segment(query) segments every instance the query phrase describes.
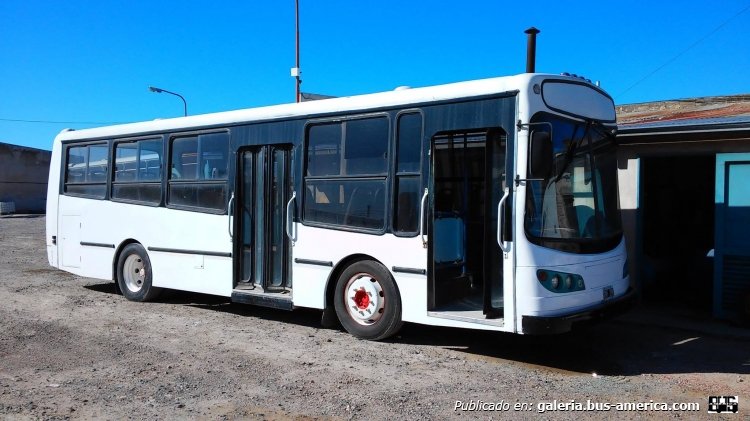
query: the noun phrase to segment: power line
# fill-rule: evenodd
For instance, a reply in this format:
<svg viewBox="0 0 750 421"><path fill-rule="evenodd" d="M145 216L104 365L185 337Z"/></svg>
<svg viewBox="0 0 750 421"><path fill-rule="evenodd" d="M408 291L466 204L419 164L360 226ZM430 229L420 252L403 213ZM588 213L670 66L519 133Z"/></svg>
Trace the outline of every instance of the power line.
<svg viewBox="0 0 750 421"><path fill-rule="evenodd" d="M70 124L93 125L102 125L123 124L127 124L124 122L102 122L88 121L90 122L82 121L61 121L39 120L17 119L0 118L0 121L9 122L30 123L53 124Z"/></svg>
<svg viewBox="0 0 750 421"><path fill-rule="evenodd" d="M705 40L717 32L733 20L748 10L750 10L750 5L749 5L726 20L707 34L676 55L671 58L655 69L631 85L619 94L617 96L618 98L629 91L633 88L641 83L673 62Z"/></svg>

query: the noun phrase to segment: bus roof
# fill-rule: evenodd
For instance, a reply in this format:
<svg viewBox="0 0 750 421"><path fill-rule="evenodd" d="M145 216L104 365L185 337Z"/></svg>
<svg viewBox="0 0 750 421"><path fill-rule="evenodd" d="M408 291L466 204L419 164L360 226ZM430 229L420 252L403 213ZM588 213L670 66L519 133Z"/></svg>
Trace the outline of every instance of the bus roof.
<svg viewBox="0 0 750 421"><path fill-rule="evenodd" d="M213 126L238 124L246 122L299 118L311 115L325 114L392 107L493 94L521 90L535 79L544 79L552 77L559 79L571 79L563 76L547 74L524 74L492 78L425 87L405 89L369 94L320 100L307 102L276 105L183 117L124 124L80 130L64 130L55 138L60 141L81 139L100 138L175 130L187 130Z"/></svg>
<svg viewBox="0 0 750 421"><path fill-rule="evenodd" d="M190 116L156 120L79 130L64 129L56 138L57 141L92 139L153 133L164 131L189 130L215 126L230 125L261 121L302 118L306 116L321 115L391 107L404 107L410 104L419 104L524 90L533 83L551 79L574 81L580 83L581 79L568 76L538 73L522 73L517 75L498 77L417 88L399 89L391 91L297 103L284 104Z"/></svg>

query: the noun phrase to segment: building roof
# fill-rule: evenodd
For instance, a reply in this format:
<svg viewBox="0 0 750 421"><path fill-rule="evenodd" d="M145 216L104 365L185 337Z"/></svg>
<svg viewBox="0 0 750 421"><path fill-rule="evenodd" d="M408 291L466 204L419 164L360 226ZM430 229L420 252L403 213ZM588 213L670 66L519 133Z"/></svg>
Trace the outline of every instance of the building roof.
<svg viewBox="0 0 750 421"><path fill-rule="evenodd" d="M617 114L618 130L621 134L658 133L741 130L750 130L750 94L739 95L695 98L622 105L616 107Z"/></svg>
<svg viewBox="0 0 750 421"><path fill-rule="evenodd" d="M49 150L36 148L8 143L4 142L0 142L0 149L3 149L19 151L41 152L52 153Z"/></svg>

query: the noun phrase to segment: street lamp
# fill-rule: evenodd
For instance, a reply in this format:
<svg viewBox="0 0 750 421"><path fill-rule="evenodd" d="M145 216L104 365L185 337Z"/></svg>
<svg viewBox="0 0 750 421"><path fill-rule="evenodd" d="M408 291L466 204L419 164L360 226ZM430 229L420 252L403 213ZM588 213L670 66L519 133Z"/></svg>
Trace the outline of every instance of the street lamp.
<svg viewBox="0 0 750 421"><path fill-rule="evenodd" d="M185 98L181 95L167 90L152 86L149 86L149 90L152 92L159 93L166 93L177 96L178 97L183 101L184 105L184 115L187 116L187 104Z"/></svg>
<svg viewBox="0 0 750 421"><path fill-rule="evenodd" d="M295 49L296 57L295 67L291 69L291 76L295 78L296 91L295 96L295 100L297 103L301 102L302 97L301 96L300 86L302 82L301 78L300 61L300 46L299 23L299 0L295 0L295 16L296 22L295 26L296 38L296 45Z"/></svg>

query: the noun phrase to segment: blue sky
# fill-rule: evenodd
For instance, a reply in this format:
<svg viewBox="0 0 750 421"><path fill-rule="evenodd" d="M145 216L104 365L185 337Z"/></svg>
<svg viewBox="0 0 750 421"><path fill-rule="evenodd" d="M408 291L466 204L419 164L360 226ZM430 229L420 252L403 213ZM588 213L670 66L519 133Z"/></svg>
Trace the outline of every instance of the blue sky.
<svg viewBox="0 0 750 421"><path fill-rule="evenodd" d="M300 0L302 91L341 96L390 90L401 85L422 86L521 73L525 66L525 29L534 25L542 30L538 40L537 71L550 73L571 72L599 81L618 104L700 96L750 93L750 0L700 1L565 2L555 1L518 2L500 1L370 1ZM293 102L295 85L288 71L294 64L294 1L81 1L1 0L0 5L0 141L49 150L53 137L64 127L80 128L181 116L183 109L178 97L148 92L149 84L177 92L187 97L189 115Z"/></svg>

